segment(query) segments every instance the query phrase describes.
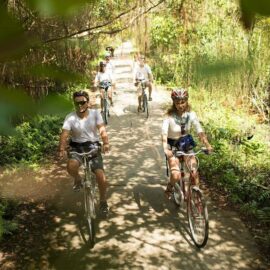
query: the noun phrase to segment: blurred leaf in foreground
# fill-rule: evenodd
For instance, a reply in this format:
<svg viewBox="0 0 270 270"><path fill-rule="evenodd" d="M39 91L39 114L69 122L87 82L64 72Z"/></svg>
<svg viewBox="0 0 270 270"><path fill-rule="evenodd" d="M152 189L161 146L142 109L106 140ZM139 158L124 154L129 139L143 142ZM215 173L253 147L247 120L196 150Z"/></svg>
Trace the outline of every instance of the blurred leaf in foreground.
<svg viewBox="0 0 270 270"><path fill-rule="evenodd" d="M71 111L73 107L72 103L62 96L56 95L50 95L41 101L38 107L38 113L40 114L44 114L57 115L64 116Z"/></svg>
<svg viewBox="0 0 270 270"><path fill-rule="evenodd" d="M247 65L247 61L245 60L240 59L236 60L237 59L233 59L223 60L219 59L213 62L212 62L205 60L206 61L194 62L193 65L193 69L194 75L200 79L209 78L207 77L225 76L233 72L237 72L239 71Z"/></svg>
<svg viewBox="0 0 270 270"><path fill-rule="evenodd" d="M14 89L10 88L0 87L0 134L10 134L14 132L14 130L11 121L12 117L20 115L29 115L33 114L35 110L35 106L34 103L29 96L26 95L22 90Z"/></svg>
<svg viewBox="0 0 270 270"><path fill-rule="evenodd" d="M62 16L66 16L73 15L75 11L79 11L86 3L90 3L95 1L93 0L41 0L27 0L27 5L34 10L36 10L43 16L53 16L57 15Z"/></svg>
<svg viewBox="0 0 270 270"><path fill-rule="evenodd" d="M240 0L240 7L242 14L242 15L241 19L243 24L246 29L251 29L254 23L254 19L256 14L259 14L263 16L270 16L270 1L268 0Z"/></svg>
<svg viewBox="0 0 270 270"><path fill-rule="evenodd" d="M23 29L17 20L14 18L4 10L0 10L0 62L11 60L18 57L24 53L30 46L32 46L35 41L26 35Z"/></svg>
<svg viewBox="0 0 270 270"><path fill-rule="evenodd" d="M79 74L75 73L65 70L63 70L63 68L53 65L36 65L28 69L28 71L30 75L40 79L41 78L45 79L46 78L58 80L65 82L82 82L85 80L84 77Z"/></svg>
<svg viewBox="0 0 270 270"><path fill-rule="evenodd" d="M15 127L12 122L12 118L16 117L29 116L33 116L39 114L46 114L64 116L72 110L72 103L66 99L62 96L50 95L38 102L33 101L31 97L25 94L22 89L14 89L10 88L0 87L0 135L12 135L15 131Z"/></svg>

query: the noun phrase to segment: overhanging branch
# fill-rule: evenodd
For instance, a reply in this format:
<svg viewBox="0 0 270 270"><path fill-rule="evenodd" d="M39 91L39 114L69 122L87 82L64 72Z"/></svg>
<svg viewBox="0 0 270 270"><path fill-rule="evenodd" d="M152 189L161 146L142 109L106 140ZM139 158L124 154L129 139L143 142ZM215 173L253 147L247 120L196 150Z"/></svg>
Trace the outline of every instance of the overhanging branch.
<svg viewBox="0 0 270 270"><path fill-rule="evenodd" d="M92 31L102 28L111 24L115 21L119 19L123 16L129 13L137 8L137 4L128 10L123 12L119 14L111 20L103 24L98 25L93 27L89 27L72 33L68 35L63 36L49 39L44 42L48 43L72 37L78 35L82 33L87 32L87 35L94 34L114 34L122 31L126 29L132 25L138 18L147 13L151 10L155 8L165 1L166 0L160 0L157 4L153 5L146 10L140 13L130 20L128 24L121 28L116 29L109 31Z"/></svg>
<svg viewBox="0 0 270 270"><path fill-rule="evenodd" d="M142 16L147 13L151 10L155 8L167 0L160 0L158 3L150 7L146 10L140 13L129 21L125 26L121 28L115 29L108 31L89 32L89 34L115 34L124 30L133 25L137 19L138 19Z"/></svg>
<svg viewBox="0 0 270 270"><path fill-rule="evenodd" d="M53 38L47 40L43 43L49 43L51 42L60 40L72 37L80 34L85 32L89 32L96 29L102 28L108 25L113 23L113 22L117 20L123 16L129 13L137 8L137 5L136 5L131 8L130 9L123 12L122 12L115 17L111 20L103 24L97 25L93 27L89 27L69 34L64 36Z"/></svg>

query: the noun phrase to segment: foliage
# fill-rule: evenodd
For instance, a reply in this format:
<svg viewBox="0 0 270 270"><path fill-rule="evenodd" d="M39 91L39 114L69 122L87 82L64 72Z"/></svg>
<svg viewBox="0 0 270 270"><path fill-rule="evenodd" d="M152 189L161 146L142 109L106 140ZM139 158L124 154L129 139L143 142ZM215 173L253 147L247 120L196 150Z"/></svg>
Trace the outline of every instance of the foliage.
<svg viewBox="0 0 270 270"><path fill-rule="evenodd" d="M2 136L0 143L0 165L9 164L20 162L31 163L39 161L45 158L49 154L54 153L57 148L59 137L60 130L63 120L64 119L58 116L53 116L45 115L43 116L37 116L32 120L25 120L23 123L16 127L16 132L15 136Z"/></svg>
<svg viewBox="0 0 270 270"><path fill-rule="evenodd" d="M205 3L201 1L186 1L179 5L168 4L167 10L153 15L153 23L150 31L152 54L152 63L154 74L158 81L172 85L193 86L199 86L222 96L225 91L235 97L242 96L243 99L248 99L250 108L261 115L261 121L270 122L270 98L269 94L270 76L270 69L269 62L270 58L269 47L270 28L269 19L258 17L252 32L246 33L239 23L239 8L234 2L212 0ZM174 37L165 41L161 42L167 32ZM175 28L172 28L172 21L175 21ZM171 12L167 11L171 8ZM248 0L246 2L253 2Z"/></svg>
<svg viewBox="0 0 270 270"><path fill-rule="evenodd" d="M221 190L226 192L230 201L240 207L240 211L247 216L253 221L253 226L258 226L262 232L260 236L260 240L266 247L270 235L267 229L270 225L270 213L269 209L270 201L270 160L269 143L265 139L269 134L269 128L262 125L258 125L256 116L243 109L242 104L237 105L237 101L230 99L230 104L225 101L229 99L228 95L218 99L215 94L211 94L204 89L194 88L190 88L191 102L194 110L198 113L209 139L215 150L214 155L205 156L201 156L200 160L203 178L210 184Z"/></svg>
<svg viewBox="0 0 270 270"><path fill-rule="evenodd" d="M12 218L14 218L12 213L15 206L14 202L8 201L2 199L0 202L0 242L1 240L3 235L13 233L17 228L17 224L15 220Z"/></svg>

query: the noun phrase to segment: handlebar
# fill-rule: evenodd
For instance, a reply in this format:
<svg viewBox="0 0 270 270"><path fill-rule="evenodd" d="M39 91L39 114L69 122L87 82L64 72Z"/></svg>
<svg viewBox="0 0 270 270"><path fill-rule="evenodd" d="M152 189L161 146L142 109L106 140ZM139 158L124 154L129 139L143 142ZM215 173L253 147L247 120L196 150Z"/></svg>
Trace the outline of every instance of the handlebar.
<svg viewBox="0 0 270 270"><path fill-rule="evenodd" d="M195 156L202 152L203 152L208 155L209 154L209 150L208 152L207 148L203 148L205 147L202 148L196 152L190 153L186 153L182 151L176 150L171 151L173 152L173 153L176 157L185 156Z"/></svg>
<svg viewBox="0 0 270 270"><path fill-rule="evenodd" d="M80 156L86 156L91 157L98 152L101 148L100 146L96 146L88 152L78 153L80 152L74 151L70 151L70 154L76 154Z"/></svg>

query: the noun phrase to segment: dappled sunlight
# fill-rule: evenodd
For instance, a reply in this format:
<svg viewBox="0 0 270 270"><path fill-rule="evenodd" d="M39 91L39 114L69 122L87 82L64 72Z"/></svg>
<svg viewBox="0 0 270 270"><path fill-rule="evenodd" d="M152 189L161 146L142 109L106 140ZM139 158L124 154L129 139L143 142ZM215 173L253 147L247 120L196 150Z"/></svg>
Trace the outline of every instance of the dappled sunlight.
<svg viewBox="0 0 270 270"><path fill-rule="evenodd" d="M28 200L34 203L29 211L24 210L20 213L21 223L26 223L25 232L22 236L22 241L27 241L36 251L24 250L23 246L13 242L10 246L8 252L16 245L15 255L24 259L16 261L16 269L23 269L27 266L32 266L28 269L171 269L193 269L197 270L206 269L252 269L255 255L259 255L251 237L237 215L223 210L214 205L207 194L210 224L208 243L204 249L198 250L194 245L191 239L186 214L186 206L179 208L165 197L164 192L167 181L164 156L161 144L161 125L164 112L162 107L169 99L168 93L162 89L156 89L153 94L153 100L150 105L150 117L147 121L144 115L137 113L137 98L132 83L127 83L127 78L131 69L131 60L126 65L123 59L117 63L118 67L118 80L126 82L117 86L115 102L107 129L111 146L110 153L104 155L105 171L109 186L108 193L108 201L110 212L107 219L102 218L98 213L96 222L97 238L94 248L90 249L85 242L86 229L84 224L83 207L83 192L73 193L72 188L72 181L65 169L65 164L56 162L45 166L39 171L24 171L3 176L0 183L1 195L5 197ZM116 55L124 54L121 48L115 51ZM255 265L260 262L256 258ZM39 267L44 264L44 268Z"/></svg>

